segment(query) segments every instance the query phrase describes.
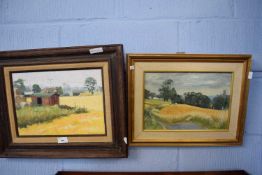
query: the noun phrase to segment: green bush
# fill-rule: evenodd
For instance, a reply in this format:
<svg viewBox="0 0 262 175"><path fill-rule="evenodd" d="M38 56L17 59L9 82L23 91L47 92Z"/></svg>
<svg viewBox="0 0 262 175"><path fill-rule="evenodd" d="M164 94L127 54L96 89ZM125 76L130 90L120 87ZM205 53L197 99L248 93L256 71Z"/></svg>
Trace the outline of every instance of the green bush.
<svg viewBox="0 0 262 175"><path fill-rule="evenodd" d="M59 105L59 108L64 109L71 110L75 108L73 107L71 107L67 105Z"/></svg>
<svg viewBox="0 0 262 175"><path fill-rule="evenodd" d="M84 108L74 108L70 107L63 105L65 106L42 106L26 107L19 109L16 110L18 127L20 128L24 128L30 125L38 123L49 122L57 118L64 117L62 116L67 116L71 114L77 113L77 114L81 113L85 113L88 111Z"/></svg>
<svg viewBox="0 0 262 175"><path fill-rule="evenodd" d="M74 109L74 113L80 114L78 113L84 113L89 112L85 109L87 108L84 108L78 107Z"/></svg>

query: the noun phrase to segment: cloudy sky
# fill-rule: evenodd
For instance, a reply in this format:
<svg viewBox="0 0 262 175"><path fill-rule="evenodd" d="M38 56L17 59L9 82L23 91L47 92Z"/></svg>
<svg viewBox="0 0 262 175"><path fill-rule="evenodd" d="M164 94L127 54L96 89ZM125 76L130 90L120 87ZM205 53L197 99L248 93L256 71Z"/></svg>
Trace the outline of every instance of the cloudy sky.
<svg viewBox="0 0 262 175"><path fill-rule="evenodd" d="M72 87L76 87L80 88L84 87L85 79L89 77L91 77L95 78L97 82L97 86L102 86L102 80L101 69L88 69L84 70L76 70L56 71L35 72L17 73L12 73L13 82L19 79L23 79L24 81L25 86L33 87L31 86L34 84L39 84L41 88L48 87L54 87L63 86L64 83Z"/></svg>
<svg viewBox="0 0 262 175"><path fill-rule="evenodd" d="M220 94L225 90L226 90L227 94L230 94L230 86L232 75L231 73L145 73L145 89L146 89L157 94L159 94L158 90L163 82L168 79L172 79L174 83L174 86L178 94L182 95L186 92L200 92L206 95L210 96L214 96Z"/></svg>

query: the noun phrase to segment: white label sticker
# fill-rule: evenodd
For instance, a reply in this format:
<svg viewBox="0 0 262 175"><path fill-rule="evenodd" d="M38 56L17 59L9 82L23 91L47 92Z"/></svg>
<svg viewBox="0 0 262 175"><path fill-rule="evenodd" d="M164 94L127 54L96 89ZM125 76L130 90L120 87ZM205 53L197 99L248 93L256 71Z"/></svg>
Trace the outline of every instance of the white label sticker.
<svg viewBox="0 0 262 175"><path fill-rule="evenodd" d="M103 52L103 49L104 48L101 47L97 48L89 49L90 54L100 53Z"/></svg>
<svg viewBox="0 0 262 175"><path fill-rule="evenodd" d="M135 66L133 64L131 67L130 65L130 70L134 70L135 68Z"/></svg>
<svg viewBox="0 0 262 175"><path fill-rule="evenodd" d="M253 72L249 72L248 77L248 79L252 79L253 77Z"/></svg>
<svg viewBox="0 0 262 175"><path fill-rule="evenodd" d="M125 138L123 139L126 144L127 144L127 137L123 137Z"/></svg>
<svg viewBox="0 0 262 175"><path fill-rule="evenodd" d="M57 137L57 140L59 144L64 143L68 143L68 138L66 137Z"/></svg>

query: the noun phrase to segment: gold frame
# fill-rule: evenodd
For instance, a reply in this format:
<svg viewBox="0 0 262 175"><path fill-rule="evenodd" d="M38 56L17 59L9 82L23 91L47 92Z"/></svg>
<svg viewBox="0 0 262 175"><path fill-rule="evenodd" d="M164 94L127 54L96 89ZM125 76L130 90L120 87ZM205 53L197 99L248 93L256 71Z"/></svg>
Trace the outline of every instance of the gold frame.
<svg viewBox="0 0 262 175"><path fill-rule="evenodd" d="M241 145L243 140L244 124L246 112L249 84L248 74L251 68L251 55L213 54L127 54L127 59L128 63L127 67L128 73L128 102L129 112L128 110L129 142L129 146L218 146ZM229 119L231 121L228 130L208 130L208 132L201 130L183 130L178 132L169 130L167 131L152 131L158 134L152 134L152 132L147 130L143 130L143 126L141 126L141 119L143 121L143 115L140 110L144 108L143 99L144 98L143 89L141 94L141 89L144 85L144 72L155 72L162 71L167 72L232 72L232 77L231 90L235 92L233 94L230 98ZM212 66L214 68L202 68L206 65ZM139 78L142 74L143 72L143 78ZM175 65L182 67L180 68L176 67ZM221 67L226 65L226 68ZM129 66L135 66L132 68ZM145 132L149 132L146 135Z"/></svg>

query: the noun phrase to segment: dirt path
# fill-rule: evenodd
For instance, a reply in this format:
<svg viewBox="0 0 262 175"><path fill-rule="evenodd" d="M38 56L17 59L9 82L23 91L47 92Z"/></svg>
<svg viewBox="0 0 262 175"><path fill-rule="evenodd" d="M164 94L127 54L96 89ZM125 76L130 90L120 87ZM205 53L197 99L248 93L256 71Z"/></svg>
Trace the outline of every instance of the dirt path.
<svg viewBox="0 0 262 175"><path fill-rule="evenodd" d="M21 135L67 135L72 134L70 135L85 134L103 134L105 133L105 129L103 113L101 112L88 112L90 113L76 114L72 114L72 115L53 120L53 121L46 123L35 124L31 125L26 128L19 129L20 136Z"/></svg>

